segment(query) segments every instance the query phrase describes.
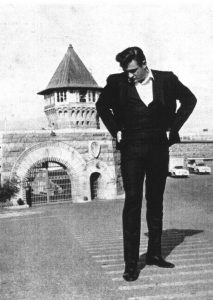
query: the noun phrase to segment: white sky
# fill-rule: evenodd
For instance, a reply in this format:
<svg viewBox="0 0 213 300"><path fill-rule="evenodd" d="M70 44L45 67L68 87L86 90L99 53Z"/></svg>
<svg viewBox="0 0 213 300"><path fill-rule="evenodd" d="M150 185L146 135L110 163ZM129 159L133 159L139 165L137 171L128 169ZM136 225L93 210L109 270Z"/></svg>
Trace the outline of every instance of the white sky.
<svg viewBox="0 0 213 300"><path fill-rule="evenodd" d="M162 70L172 70L184 84L188 86L198 98L198 104L190 119L184 127L197 128L213 128L213 103L212 99L213 89L213 2L205 0L199 2L191 0L179 1L175 0L167 1L160 0L152 1L109 1L62 1L31 1L27 4L20 1L4 2L0 4L0 38L1 42L0 57L0 77L1 95L0 100L1 118L3 119L7 116L8 120L18 120L31 117L41 116L43 112L43 97L35 94L45 88L66 52L69 44L73 44L74 49L91 72L99 85L104 86L106 77L111 73L120 72L119 67L114 58L117 53L127 47L137 45L144 50L148 64L152 68Z"/></svg>

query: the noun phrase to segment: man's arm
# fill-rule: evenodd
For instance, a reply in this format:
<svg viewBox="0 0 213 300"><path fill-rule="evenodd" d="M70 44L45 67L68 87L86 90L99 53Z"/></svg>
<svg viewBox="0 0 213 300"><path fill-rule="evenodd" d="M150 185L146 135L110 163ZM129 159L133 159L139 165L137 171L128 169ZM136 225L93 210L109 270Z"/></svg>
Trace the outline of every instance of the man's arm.
<svg viewBox="0 0 213 300"><path fill-rule="evenodd" d="M183 125L191 114L197 102L197 100L193 93L185 86L181 83L177 77L173 73L173 83L174 91L176 99L180 101L180 106L176 113L176 116L172 125L171 129L178 132Z"/></svg>
<svg viewBox="0 0 213 300"><path fill-rule="evenodd" d="M96 108L99 116L102 120L104 124L112 136L115 137L117 136L117 132L119 131L119 127L115 120L115 118L113 112L112 113L113 102L117 100L115 98L116 96L116 88L115 83L110 75L107 79L107 84L102 91L101 95L96 103Z"/></svg>
<svg viewBox="0 0 213 300"><path fill-rule="evenodd" d="M180 101L180 106L177 111L173 122L171 125L169 141L171 145L177 142L180 142L179 134L178 133L180 129L189 117L194 109L195 106L197 102L197 100L193 93L185 86L181 83L176 75L172 74L173 76L172 81L173 79L173 87L175 98Z"/></svg>

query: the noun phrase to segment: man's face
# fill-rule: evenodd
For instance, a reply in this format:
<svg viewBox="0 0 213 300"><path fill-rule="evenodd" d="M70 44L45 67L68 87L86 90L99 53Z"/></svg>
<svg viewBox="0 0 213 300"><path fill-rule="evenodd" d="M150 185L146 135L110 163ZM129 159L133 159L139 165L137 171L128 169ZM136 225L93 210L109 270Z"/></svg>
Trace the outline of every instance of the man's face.
<svg viewBox="0 0 213 300"><path fill-rule="evenodd" d="M132 60L127 66L124 70L128 75L129 82L130 81L131 81L135 83L139 81L143 81L146 77L148 72L147 69L146 62L143 63L142 66L139 66L136 60Z"/></svg>

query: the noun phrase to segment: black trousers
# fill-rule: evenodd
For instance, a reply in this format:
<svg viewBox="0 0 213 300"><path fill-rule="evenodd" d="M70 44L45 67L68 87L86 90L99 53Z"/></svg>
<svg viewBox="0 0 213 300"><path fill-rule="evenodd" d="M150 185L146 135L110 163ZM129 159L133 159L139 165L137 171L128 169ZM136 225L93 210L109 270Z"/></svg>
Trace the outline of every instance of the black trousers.
<svg viewBox="0 0 213 300"><path fill-rule="evenodd" d="M143 190L143 183L145 177L145 190L147 209L146 214L149 236L147 253L150 255L161 255L161 240L162 230L163 208L163 198L168 170L169 154L168 145L164 144L160 145L156 144L145 144L140 141L132 141L122 146L121 153L121 168L125 193L125 201L123 211L123 228L124 250L124 259L126 263L138 262L139 256L141 221L141 213Z"/></svg>

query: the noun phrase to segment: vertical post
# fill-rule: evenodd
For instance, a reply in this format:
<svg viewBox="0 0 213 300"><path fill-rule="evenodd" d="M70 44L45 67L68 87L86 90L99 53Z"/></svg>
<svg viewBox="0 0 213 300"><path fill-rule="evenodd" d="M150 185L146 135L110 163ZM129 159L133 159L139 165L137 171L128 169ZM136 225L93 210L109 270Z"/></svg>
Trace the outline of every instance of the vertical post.
<svg viewBox="0 0 213 300"><path fill-rule="evenodd" d="M43 162L43 166L45 169L45 180L47 195L47 203L49 203L50 193L49 189L50 189L49 185L48 170L48 161L44 163Z"/></svg>

